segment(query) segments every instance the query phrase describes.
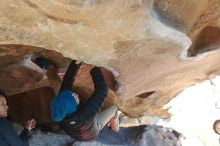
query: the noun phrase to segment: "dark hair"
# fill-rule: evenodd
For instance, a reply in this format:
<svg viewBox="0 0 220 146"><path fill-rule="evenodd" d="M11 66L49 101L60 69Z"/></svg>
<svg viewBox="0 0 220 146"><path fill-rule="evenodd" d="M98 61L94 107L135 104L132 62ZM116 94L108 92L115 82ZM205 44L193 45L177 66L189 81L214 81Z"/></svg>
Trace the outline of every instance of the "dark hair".
<svg viewBox="0 0 220 146"><path fill-rule="evenodd" d="M219 119L215 121L213 125L213 129L215 132L216 133L220 135L220 131L217 131L216 128L217 124L220 123L220 119Z"/></svg>
<svg viewBox="0 0 220 146"><path fill-rule="evenodd" d="M0 95L4 96L5 98L6 96L6 94L4 93L5 92L0 89Z"/></svg>

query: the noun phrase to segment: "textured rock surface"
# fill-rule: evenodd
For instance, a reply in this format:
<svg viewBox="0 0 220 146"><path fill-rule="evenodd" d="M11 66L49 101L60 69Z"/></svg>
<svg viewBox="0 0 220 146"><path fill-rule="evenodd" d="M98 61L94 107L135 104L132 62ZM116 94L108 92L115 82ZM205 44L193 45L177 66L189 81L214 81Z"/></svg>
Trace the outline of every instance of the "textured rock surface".
<svg viewBox="0 0 220 146"><path fill-rule="evenodd" d="M49 58L66 67L68 60L61 55L75 59L82 60L89 64L95 64L106 68L112 71L118 83L119 87L116 92L120 99L114 97L111 101L118 105L122 111L131 116L154 115L159 115L164 118L170 115L160 108L186 87L206 79L215 74L219 74L220 67L219 60L220 56L219 45L220 40L219 35L220 17L219 0L200 0L202 1L190 0L153 0L110 0L79 0L75 1L65 0L56 0L52 1L48 0L14 0L12 1L1 1L0 6L1 10L0 15L0 47L1 71L0 76L1 88L5 89L7 94L11 94L29 90L37 87L48 86L47 80L43 80L44 74L41 70L35 68L29 69L34 66L25 64L25 57L34 52L42 52ZM3 45L6 44L14 44L31 45L29 46ZM165 26L166 25L179 30L176 31ZM60 54L49 50L54 50L61 53ZM35 47L43 47L47 50ZM185 33L177 32L181 31Z"/></svg>
<svg viewBox="0 0 220 146"><path fill-rule="evenodd" d="M161 22L173 27L181 31L186 33L192 40L192 44L188 52L188 56L195 56L200 53L210 50L213 50L218 48L220 41L219 34L220 28L219 30L220 22L219 23L220 15L220 8L219 10L220 2L217 0L204 0L198 1L194 0L190 0L184 1L178 0L174 1L170 0L165 1L155 0L151 2L152 6L155 13L158 17Z"/></svg>

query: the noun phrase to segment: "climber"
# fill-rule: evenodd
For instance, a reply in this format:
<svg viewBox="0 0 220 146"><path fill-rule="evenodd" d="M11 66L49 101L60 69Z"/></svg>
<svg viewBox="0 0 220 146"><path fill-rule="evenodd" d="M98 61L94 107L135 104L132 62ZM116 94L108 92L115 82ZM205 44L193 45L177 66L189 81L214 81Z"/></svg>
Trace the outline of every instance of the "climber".
<svg viewBox="0 0 220 146"><path fill-rule="evenodd" d="M59 91L57 95L52 99L51 104L51 116L53 121L60 122L61 128L69 135L75 139L81 141L87 141L94 140L98 135L100 130L102 130L105 125L110 124L111 129L116 132L119 130L119 119L118 110L116 106L114 105L100 112L100 111L108 93L108 88L100 68L98 67L93 67L90 72L92 79L94 83L94 87L95 89L93 93L86 104L80 102L79 98L77 93L73 91L72 87L76 76L79 69L83 62L79 62L72 60L63 78L63 81ZM34 59L32 61L39 65L41 68L45 68L47 71L48 80L50 80L50 83L54 83L58 85L55 80L57 80L57 74L55 64L54 66L52 62L41 56ZM52 87L56 90L58 87ZM56 75L52 74L55 73Z"/></svg>
<svg viewBox="0 0 220 146"><path fill-rule="evenodd" d="M35 129L36 121L33 119L28 120L24 129L20 135L18 137L16 133L16 132L13 127L10 121L6 118L7 116L8 108L4 92L0 90L0 146L25 146L29 145L28 142L29 136L30 138L29 134L34 127Z"/></svg>

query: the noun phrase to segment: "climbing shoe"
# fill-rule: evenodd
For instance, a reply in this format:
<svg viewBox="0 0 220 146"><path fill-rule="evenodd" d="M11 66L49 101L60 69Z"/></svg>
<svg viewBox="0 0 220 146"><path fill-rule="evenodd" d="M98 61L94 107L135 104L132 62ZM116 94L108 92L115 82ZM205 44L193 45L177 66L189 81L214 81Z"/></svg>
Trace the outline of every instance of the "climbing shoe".
<svg viewBox="0 0 220 146"><path fill-rule="evenodd" d="M41 54L37 54L34 56L32 56L31 60L41 68L47 70L51 69L49 68L52 67L54 66L51 61L47 59L43 56Z"/></svg>

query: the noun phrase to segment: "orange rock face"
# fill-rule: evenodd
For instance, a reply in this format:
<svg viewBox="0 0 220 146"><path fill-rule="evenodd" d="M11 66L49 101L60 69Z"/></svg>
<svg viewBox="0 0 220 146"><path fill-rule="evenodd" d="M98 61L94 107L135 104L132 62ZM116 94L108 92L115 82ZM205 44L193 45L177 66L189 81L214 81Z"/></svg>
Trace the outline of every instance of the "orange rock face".
<svg viewBox="0 0 220 146"><path fill-rule="evenodd" d="M24 0L20 1L14 1L0 1L0 7L1 11L0 18L0 86L7 94L13 96L16 94L30 91L39 88L50 87L44 71L35 65L30 60L31 56L37 52L41 53L49 59L53 61L61 68L66 68L69 62L69 58L83 61L89 65L85 68L81 69L74 88L80 92L85 99L91 94L93 89L91 80L89 73L90 65L97 65L102 67L110 89L115 92L110 92L108 100L105 104L116 104L122 112L133 117L138 117L144 115L157 115L164 118L170 116L162 107L185 88L199 82L219 74L220 66L219 62L220 54L219 48L220 42L219 32L220 22L220 0L203 0L199 1L195 0L177 0L173 1L169 0L148 0L138 1L134 0L128 1L121 0L105 1L106 0L92 1L78 0L73 2L65 0L43 1Z"/></svg>

